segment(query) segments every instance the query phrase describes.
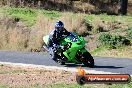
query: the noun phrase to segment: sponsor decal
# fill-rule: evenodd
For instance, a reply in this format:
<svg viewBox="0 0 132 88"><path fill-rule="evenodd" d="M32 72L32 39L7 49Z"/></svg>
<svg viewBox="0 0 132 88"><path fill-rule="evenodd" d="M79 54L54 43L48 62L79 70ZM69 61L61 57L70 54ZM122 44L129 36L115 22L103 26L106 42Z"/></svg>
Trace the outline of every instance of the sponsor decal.
<svg viewBox="0 0 132 88"><path fill-rule="evenodd" d="M90 74L86 73L84 69L83 70L81 66L78 70L76 77L76 80L78 84L82 85L88 83L88 84L91 83L101 83L106 84L121 83L130 83L131 79L130 75L128 74Z"/></svg>

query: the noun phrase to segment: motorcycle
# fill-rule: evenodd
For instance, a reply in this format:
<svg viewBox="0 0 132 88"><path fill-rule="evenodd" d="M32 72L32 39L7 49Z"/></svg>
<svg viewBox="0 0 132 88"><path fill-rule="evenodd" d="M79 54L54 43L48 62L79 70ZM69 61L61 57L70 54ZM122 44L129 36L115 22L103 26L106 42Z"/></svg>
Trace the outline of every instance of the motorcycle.
<svg viewBox="0 0 132 88"><path fill-rule="evenodd" d="M57 52L57 62L62 65L64 65L66 63L72 63L79 64L83 64L88 67L94 67L94 60L90 53L85 49L85 46L86 42L83 37L79 36L75 33L74 32L70 32L70 35L69 36L65 36L59 43L62 47L63 45L63 47L56 49L58 50L54 52ZM49 51L48 45L49 39L49 35L47 35L43 37L44 44L44 48L48 51ZM51 53L50 55L52 55Z"/></svg>

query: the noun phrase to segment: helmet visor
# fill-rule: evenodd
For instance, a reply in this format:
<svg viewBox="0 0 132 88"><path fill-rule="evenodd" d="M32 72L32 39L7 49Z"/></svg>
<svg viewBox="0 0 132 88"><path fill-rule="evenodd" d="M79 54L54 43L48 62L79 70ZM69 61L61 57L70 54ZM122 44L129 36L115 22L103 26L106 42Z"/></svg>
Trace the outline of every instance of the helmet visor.
<svg viewBox="0 0 132 88"><path fill-rule="evenodd" d="M55 27L55 29L60 30L64 29L62 28L64 27Z"/></svg>

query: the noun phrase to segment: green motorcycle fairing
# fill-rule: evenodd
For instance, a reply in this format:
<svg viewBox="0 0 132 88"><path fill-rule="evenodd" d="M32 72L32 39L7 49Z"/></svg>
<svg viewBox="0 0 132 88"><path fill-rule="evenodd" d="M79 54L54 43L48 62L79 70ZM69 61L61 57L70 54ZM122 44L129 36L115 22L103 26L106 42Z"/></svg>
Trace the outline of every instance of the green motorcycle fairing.
<svg viewBox="0 0 132 88"><path fill-rule="evenodd" d="M85 41L83 37L77 36L76 34L72 33L72 35L68 36L62 40L60 42L61 45L65 45L70 42L71 43L71 47L62 53L68 58L68 61L66 62L73 62L77 63L79 62L75 59L76 57L76 55L78 51L82 52L83 53L88 51L84 48L85 46L86 41Z"/></svg>

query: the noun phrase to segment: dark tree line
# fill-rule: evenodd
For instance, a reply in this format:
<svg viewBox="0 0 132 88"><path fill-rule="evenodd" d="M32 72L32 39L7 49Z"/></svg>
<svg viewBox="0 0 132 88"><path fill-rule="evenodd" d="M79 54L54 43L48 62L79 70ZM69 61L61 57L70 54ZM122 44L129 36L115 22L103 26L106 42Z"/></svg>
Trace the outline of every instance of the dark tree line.
<svg viewBox="0 0 132 88"><path fill-rule="evenodd" d="M125 15L127 14L127 12L128 0L120 0L120 6L121 6L120 10L120 14Z"/></svg>
<svg viewBox="0 0 132 88"><path fill-rule="evenodd" d="M117 9L117 7L116 9L114 6L119 5L120 8L119 11L120 14L125 15L127 14L127 8L128 0L0 0L0 2L2 5L6 5L20 7L24 7L26 6L31 7L35 7L47 9L59 10L61 11L66 10L70 10L74 11L75 10L74 6L74 2L77 1L84 3L89 3L96 7L95 11L96 10L97 10L98 7L98 11L108 11L108 7L109 9L111 5L112 9L113 10L114 10ZM115 8L113 9L113 8L113 7Z"/></svg>
<svg viewBox="0 0 132 88"><path fill-rule="evenodd" d="M79 0L83 2L88 2L94 5L105 3L112 4L119 4L120 8L118 13L124 15L128 14L127 13L128 0ZM75 1L77 0L72 0Z"/></svg>

